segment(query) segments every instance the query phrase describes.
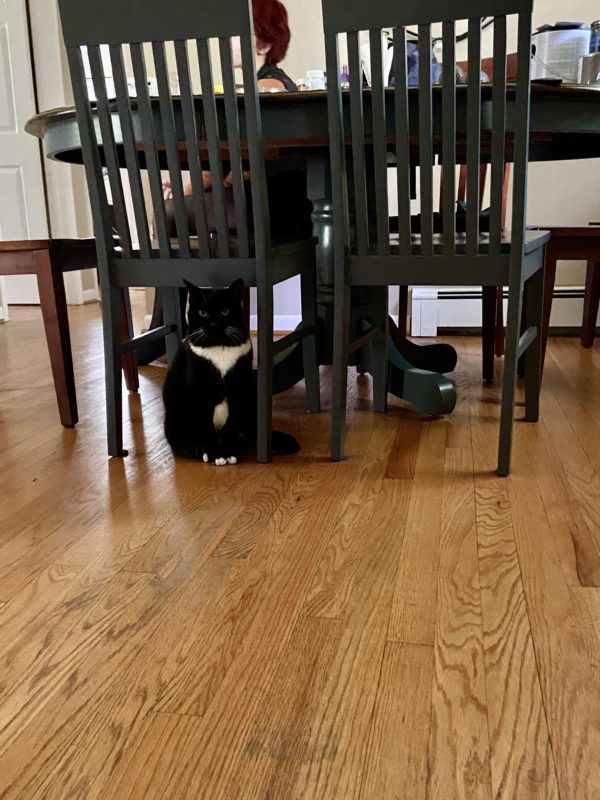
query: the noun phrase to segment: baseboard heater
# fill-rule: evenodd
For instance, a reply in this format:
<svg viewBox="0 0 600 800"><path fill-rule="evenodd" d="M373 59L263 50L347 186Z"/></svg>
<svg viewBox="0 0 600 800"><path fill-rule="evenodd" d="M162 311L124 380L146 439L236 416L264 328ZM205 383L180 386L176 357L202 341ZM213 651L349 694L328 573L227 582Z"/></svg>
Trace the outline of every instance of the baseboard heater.
<svg viewBox="0 0 600 800"><path fill-rule="evenodd" d="M412 289L411 318L411 335L429 337L444 334L460 334L464 335L481 333L481 305L482 291L480 287L416 287ZM562 286L555 289L550 324L550 332L565 335L578 333L580 329L583 309L584 286ZM506 313L507 289L504 293Z"/></svg>

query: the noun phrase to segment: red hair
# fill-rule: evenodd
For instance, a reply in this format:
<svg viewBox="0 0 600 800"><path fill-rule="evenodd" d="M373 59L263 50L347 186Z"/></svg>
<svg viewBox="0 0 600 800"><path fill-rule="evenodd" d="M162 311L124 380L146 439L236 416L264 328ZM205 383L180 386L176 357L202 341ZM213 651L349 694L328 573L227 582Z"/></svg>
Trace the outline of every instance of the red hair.
<svg viewBox="0 0 600 800"><path fill-rule="evenodd" d="M275 64L281 61L286 55L291 36L286 8L279 0L252 0L254 28L257 41L259 47L271 47L265 55L265 63Z"/></svg>

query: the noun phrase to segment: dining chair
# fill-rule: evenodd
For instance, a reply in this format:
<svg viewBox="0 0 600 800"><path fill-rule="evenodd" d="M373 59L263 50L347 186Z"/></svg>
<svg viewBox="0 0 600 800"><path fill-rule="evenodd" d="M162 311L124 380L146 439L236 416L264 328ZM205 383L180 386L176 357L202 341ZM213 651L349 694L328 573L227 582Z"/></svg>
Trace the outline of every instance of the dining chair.
<svg viewBox="0 0 600 800"><path fill-rule="evenodd" d="M507 331L497 470L503 476L509 473L518 356L526 353L525 420L538 420L539 408L542 303L545 232L525 232L530 87L529 83L532 0L461 0L451 5L435 0L391 5L387 0L348 4L347 0L322 0L325 33L334 225L334 342L331 452L334 459L343 459L348 355L365 340L352 338L349 323L351 286L387 287L391 285L459 285L509 287ZM507 16L518 15L518 32L516 96L507 92L506 69L495 68L492 86L481 87L481 16L494 15L494 65L506 63ZM387 293L382 291L380 319L362 334L373 342L373 393L375 410L385 410L387 382L385 349L380 344L387 334ZM442 88L442 113L433 135L431 59L423 56L432 50L432 23L442 22ZM479 206L481 147L486 138L489 142L491 193L489 234L479 233ZM468 59L471 67L467 85L456 88L456 20L468 20ZM406 26L419 26L419 87L408 89L406 75ZM514 187L511 236L502 229L503 181L507 150L513 151ZM463 158L467 166L467 206L466 233L457 235L455 166ZM443 234L433 232L433 165L436 152L445 170L442 204ZM388 206L388 147L392 147L397 167L398 233L390 236ZM393 29L395 86L386 90L383 85L381 29ZM419 166L421 224L419 235L411 235L410 169ZM370 95L363 94L359 45L361 31L369 31L372 84ZM342 37L347 45L350 81L348 114L339 79L339 44ZM526 332L520 336L523 283L530 285ZM368 222L375 208L376 230ZM481 137L486 127L492 134Z"/></svg>
<svg viewBox="0 0 600 800"><path fill-rule="evenodd" d="M59 5L74 95L98 249L105 353L108 447L110 456L123 456L120 356L144 343L166 336L168 361L172 362L181 341L180 289L186 280L200 287L226 287L241 276L246 286L257 286L258 331L257 336L257 457L260 462L270 461L274 357L292 345L302 341L308 409L319 411L319 377L317 365L315 239L278 242L270 227L252 19L248 0L170 0L60 0ZM154 286L162 293L164 325L126 341L120 341L118 321L118 289L132 286ZM292 334L273 342L273 285L296 275L301 275L302 323ZM189 235L181 170L190 171L197 236ZM160 170L168 170L172 189L176 236L170 236ZM232 237L227 220L223 178L232 173L236 232ZM124 201L121 166L127 171L139 244L131 243L129 212ZM201 170L211 170L215 230L209 230ZM243 98L236 90L231 38L239 37L243 67ZM113 240L101 167L107 167L117 226L118 241ZM166 44L173 50L181 97L171 97ZM107 45L116 99L109 101L101 45ZM202 97L193 96L190 55L198 62ZM84 70L84 49L88 56L96 102L89 101ZM125 62L131 58L137 100L129 100ZM150 99L147 80L149 60L156 77L159 97ZM155 219L157 243L149 239L146 199ZM219 65L224 94L216 99L212 77ZM148 173L149 196L144 195L143 169ZM211 40L218 40L218 56L211 50ZM250 169L250 192L243 172Z"/></svg>
<svg viewBox="0 0 600 800"><path fill-rule="evenodd" d="M67 306L64 283L64 272L96 268L96 246L93 238L82 239L18 240L0 241L0 276L36 275L41 309L61 424L65 427L74 427L78 421L78 412ZM136 392L140 386L134 353L125 353L122 358L122 366L128 390ZM132 328L129 292L122 291L119 300L119 320L121 335L126 339Z"/></svg>
<svg viewBox="0 0 600 800"><path fill-rule="evenodd" d="M580 339L582 347L590 348L594 342L600 297L600 223L591 223L586 226L543 226L551 234L546 249L544 307L543 342L542 365L544 359L550 319L558 260L583 260L587 262L581 335Z"/></svg>

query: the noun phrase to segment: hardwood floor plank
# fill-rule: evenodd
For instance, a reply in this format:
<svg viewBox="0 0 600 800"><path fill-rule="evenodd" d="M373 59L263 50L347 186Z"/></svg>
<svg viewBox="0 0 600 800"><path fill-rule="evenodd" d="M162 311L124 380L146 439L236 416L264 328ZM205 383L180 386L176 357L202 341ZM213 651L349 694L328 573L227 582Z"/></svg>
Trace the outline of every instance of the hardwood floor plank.
<svg viewBox="0 0 600 800"><path fill-rule="evenodd" d="M409 493L406 481L385 480L371 522L373 538L361 561L345 619L346 623L338 651L330 669L322 703L313 720L310 741L330 744L333 759L325 765L315 761L303 764L295 785L294 798L351 798L359 796L365 765L370 727L382 665L389 618L389 612L401 550Z"/></svg>
<svg viewBox="0 0 600 800"><path fill-rule="evenodd" d="M581 610L573 594L576 590L566 584L563 571L551 538L544 534L550 527L541 495L527 478L527 467L531 465L531 451L537 447L535 432L526 425L515 444L515 473L508 483L509 496L520 564L547 719L552 745L561 800L590 800L596 796L600 785L600 763L596 755L600 750L600 696L598 692L598 672L592 663L598 663L600 653L595 654L594 661L582 657L590 644L582 625Z"/></svg>
<svg viewBox="0 0 600 800"><path fill-rule="evenodd" d="M385 468L390 452L395 425L378 425L364 445L364 458L361 463L360 473L356 480L356 486L348 492L344 507L332 530L308 592L303 611L306 615L330 618L341 618L345 614L359 562L365 552L371 545L371 532L370 521L376 506L386 473Z"/></svg>
<svg viewBox="0 0 600 800"><path fill-rule="evenodd" d="M432 710L428 760L429 770L428 798L481 798L489 800L493 797L491 779L480 592L472 450L464 448L446 450L438 585L437 620L435 632L434 669L431 706Z"/></svg>
<svg viewBox="0 0 600 800"><path fill-rule="evenodd" d="M401 556L392 605L388 639L411 644L433 644L435 635L437 579L440 537L444 457L447 431L443 420L422 424L423 430L415 474L407 515Z"/></svg>
<svg viewBox="0 0 600 800"><path fill-rule="evenodd" d="M481 474L476 467L481 459L475 448L475 488L483 636L487 708L489 727L493 797L497 800L511 800L518 797L558 800L559 796L551 745L547 726L514 535L507 484L503 479ZM481 434L473 440L490 442L489 427L481 426ZM479 421L474 418L473 427L479 427Z"/></svg>
<svg viewBox="0 0 600 800"><path fill-rule="evenodd" d="M427 757L431 707L431 688L433 669L433 647L426 645L418 645L388 642L385 649L375 708L371 728L363 782L360 794L361 800L371 800L375 798L410 798L414 800L426 799L428 766Z"/></svg>
<svg viewBox="0 0 600 800"><path fill-rule="evenodd" d="M393 447L389 459L385 476L387 478L412 480L415 476L416 464L419 447L419 443L423 427L419 423L419 416L413 413L399 420Z"/></svg>

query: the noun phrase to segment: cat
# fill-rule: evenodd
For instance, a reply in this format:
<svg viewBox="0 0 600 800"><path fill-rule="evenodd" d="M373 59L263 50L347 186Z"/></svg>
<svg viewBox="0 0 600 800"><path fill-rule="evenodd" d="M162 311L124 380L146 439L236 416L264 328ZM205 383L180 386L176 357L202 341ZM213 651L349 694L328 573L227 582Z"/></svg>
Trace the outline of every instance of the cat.
<svg viewBox="0 0 600 800"><path fill-rule="evenodd" d="M252 346L242 310L243 282L240 278L225 290L201 289L186 281L189 292L188 325L187 334L167 374L163 391L165 411L165 435L175 454L220 466L238 463L245 450L256 445L256 387L252 369ZM275 451L286 454L296 453L300 449L297 440L289 434L273 431L272 446Z"/></svg>

